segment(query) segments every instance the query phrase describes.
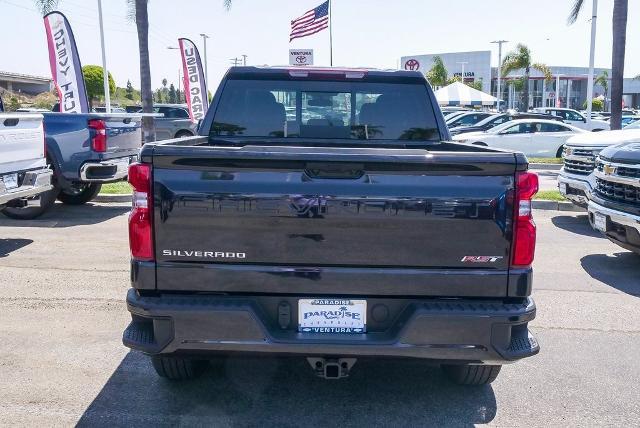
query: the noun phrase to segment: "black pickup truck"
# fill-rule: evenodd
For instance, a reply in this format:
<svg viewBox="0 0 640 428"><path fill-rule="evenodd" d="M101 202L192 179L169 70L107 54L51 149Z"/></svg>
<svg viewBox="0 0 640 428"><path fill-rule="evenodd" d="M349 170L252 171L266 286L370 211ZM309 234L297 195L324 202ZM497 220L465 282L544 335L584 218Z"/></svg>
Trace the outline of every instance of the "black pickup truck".
<svg viewBox="0 0 640 428"><path fill-rule="evenodd" d="M132 321L124 333L123 344L150 355L158 375L178 380L196 376L213 356L242 353L271 354L306 357L315 373L327 379L347 376L357 358L380 357L420 358L427 363L439 364L454 381L463 384L487 384L495 379L502 365L538 353L539 345L527 327L537 310L530 296L536 231L531 214L531 200L538 187L537 175L527 172L528 162L523 154L452 143L430 86L418 72L340 69L236 67L225 75L197 136L144 145L139 162L129 168L129 178L135 193L129 224L132 287L126 297Z"/></svg>

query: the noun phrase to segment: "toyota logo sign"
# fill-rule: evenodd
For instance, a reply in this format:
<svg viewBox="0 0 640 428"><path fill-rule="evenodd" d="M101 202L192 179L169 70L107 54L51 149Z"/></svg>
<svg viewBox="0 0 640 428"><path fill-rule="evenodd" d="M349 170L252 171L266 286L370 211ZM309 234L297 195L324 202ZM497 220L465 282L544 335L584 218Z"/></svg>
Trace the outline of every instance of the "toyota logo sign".
<svg viewBox="0 0 640 428"><path fill-rule="evenodd" d="M307 59L306 56L303 56L301 55L296 57L296 61L298 64L302 64L306 63Z"/></svg>
<svg viewBox="0 0 640 428"><path fill-rule="evenodd" d="M404 65L405 70L409 70L414 71L419 69L420 65L420 63L415 59L410 59L406 61Z"/></svg>

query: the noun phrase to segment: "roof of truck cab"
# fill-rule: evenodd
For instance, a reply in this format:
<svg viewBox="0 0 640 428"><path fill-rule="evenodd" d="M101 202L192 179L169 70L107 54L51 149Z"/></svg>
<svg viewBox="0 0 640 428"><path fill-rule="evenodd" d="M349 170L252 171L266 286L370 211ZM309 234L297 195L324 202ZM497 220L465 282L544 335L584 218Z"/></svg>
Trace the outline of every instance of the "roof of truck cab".
<svg viewBox="0 0 640 428"><path fill-rule="evenodd" d="M299 78L305 73L330 76L333 74L348 73L354 76L360 74L364 75L361 79L365 80L372 77L377 78L418 78L424 80L424 76L419 72L415 71L388 69L387 70L370 68L329 67L302 66L236 66L228 68L227 77L257 77L261 76L291 78ZM358 78L354 77L348 80L358 80Z"/></svg>

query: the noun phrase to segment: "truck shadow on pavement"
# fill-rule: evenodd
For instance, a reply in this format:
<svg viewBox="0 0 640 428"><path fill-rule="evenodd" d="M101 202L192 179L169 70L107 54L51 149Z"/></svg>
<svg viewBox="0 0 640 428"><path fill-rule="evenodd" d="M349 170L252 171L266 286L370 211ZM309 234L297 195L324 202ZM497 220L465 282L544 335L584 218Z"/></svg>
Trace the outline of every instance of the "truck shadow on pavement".
<svg viewBox="0 0 640 428"><path fill-rule="evenodd" d="M129 352L82 416L77 426L122 426L143 425L164 426L187 425L227 426L420 426L434 425L469 426L492 421L496 414L496 400L492 387L461 387L448 382L437 367L425 365L419 361L363 360L357 362L349 378L329 381L315 377L304 358L244 357L215 361L201 378L186 382L172 382L157 377L147 357L137 352Z"/></svg>
<svg viewBox="0 0 640 428"><path fill-rule="evenodd" d="M0 258L6 257L12 252L20 249L34 242L30 239L12 238L0 238Z"/></svg>
<svg viewBox="0 0 640 428"><path fill-rule="evenodd" d="M98 224L107 221L130 211L130 204L97 204L89 203L77 206L66 205L58 202L52 208L36 219L32 220L16 220L0 215L0 227L4 226L17 227L40 227L49 228L54 227L58 228L71 227L81 225L89 225Z"/></svg>
<svg viewBox="0 0 640 428"><path fill-rule="evenodd" d="M602 282L625 293L638 297L640 297L640 256L632 252L620 252L612 254L592 254L582 257L580 261L583 269L593 278Z"/></svg>
<svg viewBox="0 0 640 428"><path fill-rule="evenodd" d="M559 215L551 218L553 225L559 228L570 232L576 234L592 237L606 239L598 232L592 229L588 217L585 213L584 215L572 216Z"/></svg>

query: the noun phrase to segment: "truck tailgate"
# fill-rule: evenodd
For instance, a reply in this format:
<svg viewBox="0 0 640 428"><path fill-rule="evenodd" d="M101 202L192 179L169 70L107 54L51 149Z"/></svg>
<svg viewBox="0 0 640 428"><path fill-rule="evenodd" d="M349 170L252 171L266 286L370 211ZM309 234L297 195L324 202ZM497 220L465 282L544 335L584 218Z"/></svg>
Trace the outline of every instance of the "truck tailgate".
<svg viewBox="0 0 640 428"><path fill-rule="evenodd" d="M515 159L512 153L453 153L412 150L288 148L268 148L246 147L239 149L204 147L189 148L192 158L180 147L156 146L153 156L155 247L159 273L157 287L163 289L228 290L229 285L214 281L233 271L233 283L243 283L245 288L273 285L273 278L306 275L311 279L350 278L360 281L368 277L381 294L409 291L403 286L383 288L374 278L385 278L390 283L404 278L415 293L416 278L423 282L431 274L449 274L451 284L455 275L474 274L476 284L463 295L506 294L510 248L512 208L509 197L514 187ZM432 287L419 290L419 294L443 295L448 292L437 287L437 275ZM210 271L210 280L184 281L190 274L207 276ZM486 273L486 289L477 283L479 270ZM356 292L351 283L344 283L341 289ZM276 281L275 289L284 293L283 282Z"/></svg>
<svg viewBox="0 0 640 428"><path fill-rule="evenodd" d="M43 118L41 114L0 114L0 165L0 173L5 173L21 171L44 167L46 163L44 149Z"/></svg>

